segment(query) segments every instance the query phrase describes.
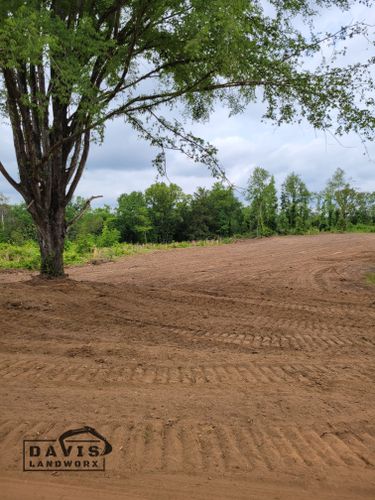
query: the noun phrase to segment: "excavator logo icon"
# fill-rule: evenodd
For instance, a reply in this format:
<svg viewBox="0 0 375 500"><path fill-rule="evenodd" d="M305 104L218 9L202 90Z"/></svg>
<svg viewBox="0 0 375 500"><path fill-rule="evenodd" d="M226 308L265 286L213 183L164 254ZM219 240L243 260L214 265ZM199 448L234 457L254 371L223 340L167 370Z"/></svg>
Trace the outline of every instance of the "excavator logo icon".
<svg viewBox="0 0 375 500"><path fill-rule="evenodd" d="M111 453L112 447L105 437L92 427L85 426L83 427L69 430L62 433L58 439L42 439L44 440L27 439L23 441L23 471L105 471L105 456Z"/></svg>

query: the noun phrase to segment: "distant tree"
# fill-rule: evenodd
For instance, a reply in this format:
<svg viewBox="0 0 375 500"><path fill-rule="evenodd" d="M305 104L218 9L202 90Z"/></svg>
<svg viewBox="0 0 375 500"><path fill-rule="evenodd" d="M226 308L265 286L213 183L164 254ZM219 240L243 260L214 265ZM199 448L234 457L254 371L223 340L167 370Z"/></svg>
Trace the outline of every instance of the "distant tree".
<svg viewBox="0 0 375 500"><path fill-rule="evenodd" d="M356 211L358 198L356 190L349 185L347 182L343 188L335 192L335 200L337 204L338 210L338 227L343 230L346 230L350 220L355 218L355 213Z"/></svg>
<svg viewBox="0 0 375 500"><path fill-rule="evenodd" d="M175 241L186 241L191 239L190 229L193 223L191 204L192 202L192 196L188 194L182 193L180 198L176 205L176 209L178 214L177 221L175 229Z"/></svg>
<svg viewBox="0 0 375 500"><path fill-rule="evenodd" d="M16 204L12 205L6 202L8 201L4 197L5 203L0 204L0 242L6 242L16 244L22 244L30 240L36 240L37 236L36 229L30 214L27 209L25 203Z"/></svg>
<svg viewBox="0 0 375 500"><path fill-rule="evenodd" d="M183 194L181 188L175 184L166 185L168 184L161 182L152 184L145 192L145 198L148 209L148 215L152 225L151 234L155 242L169 242L174 239L178 223L181 222L181 216L178 210L178 204L181 200Z"/></svg>
<svg viewBox="0 0 375 500"><path fill-rule="evenodd" d="M149 214L144 193L134 191L129 194L122 194L118 199L118 205L116 211L116 225L120 232L122 241L133 242L131 243L147 242L147 236L152 228L152 223Z"/></svg>
<svg viewBox="0 0 375 500"><path fill-rule="evenodd" d="M375 192L356 192L356 207L355 214L351 221L355 224L358 223L371 224L375 223Z"/></svg>
<svg viewBox="0 0 375 500"><path fill-rule="evenodd" d="M281 193L281 206L279 220L280 231L287 233L303 233L308 228L310 221L310 210L309 206L311 195L301 177L294 173L292 173L287 176L282 186Z"/></svg>
<svg viewBox="0 0 375 500"><path fill-rule="evenodd" d="M332 229L336 228L344 230L351 219L355 220L355 215L358 208L359 198L358 194L347 179L343 169L338 168L329 180L321 195L322 202L321 207L321 229Z"/></svg>
<svg viewBox="0 0 375 500"><path fill-rule="evenodd" d="M193 196L191 202L191 209L188 227L188 239L196 240L207 239L213 237L213 228L215 224L213 211L211 209L210 196L210 192L207 188L198 187Z"/></svg>
<svg viewBox="0 0 375 500"><path fill-rule="evenodd" d="M242 204L236 197L232 187L224 187L221 183L217 182L213 186L209 194L209 203L211 208L213 225L211 229L215 236L228 237L240 233L242 228Z"/></svg>
<svg viewBox="0 0 375 500"><path fill-rule="evenodd" d="M368 193L366 195L366 212L368 215L368 221L373 224L375 224L375 190L374 192Z"/></svg>
<svg viewBox="0 0 375 500"><path fill-rule="evenodd" d="M217 182L213 186L211 190L200 188L194 194L191 204L191 219L190 238L195 239L203 239L217 237L225 237L239 234L242 230L243 222L242 203L235 197L232 187L224 187L221 183Z"/></svg>
<svg viewBox="0 0 375 500"><path fill-rule="evenodd" d="M71 219L76 218L76 223L68 229L66 244L67 242L77 242L79 251L86 252L90 251L95 246L108 246L119 241L119 233L115 226L115 222L116 218L111 208L107 205L99 208L93 209L89 207L83 198L77 197L67 206L66 213Z"/></svg>
<svg viewBox="0 0 375 500"><path fill-rule="evenodd" d="M79 220L78 227L78 235L83 236L87 234L92 234L97 235L101 234L105 226L105 225L109 226L113 225L114 221L114 216L110 206L106 205L103 207L97 208L86 212L84 216Z"/></svg>
<svg viewBox="0 0 375 500"><path fill-rule="evenodd" d="M315 66L306 64L306 59L319 53L321 46L330 43L335 54L342 41L360 34L368 36L369 25L359 23L344 26L336 32L321 34L312 21L322 15L323 9L334 6L345 9L354 4L372 4L370 0L118 0L2 0L0 7L0 108L11 123L20 179L12 177L1 161L0 170L8 181L22 196L37 228L41 255L41 273L49 277L64 275L63 250L66 233L74 220L67 219L66 211L84 171L92 139L103 140L106 121L120 116L141 135L160 150L154 162L162 173L165 169L165 150L180 151L196 161L206 163L215 175L221 174L214 147L184 130L180 122L164 119L161 110L182 103L193 120L206 118L218 100L236 114L260 97L266 104L265 117L279 124L305 117L316 129L329 129L341 135L349 131L360 132L365 139L373 139L375 127L372 66L373 59L341 68L334 57Z"/></svg>
<svg viewBox="0 0 375 500"><path fill-rule="evenodd" d="M264 169L260 167L256 167L253 172L249 180L247 192L247 198L250 203L249 212L249 227L250 231L255 231L257 235L268 235L277 230L277 209L278 203L274 177Z"/></svg>
<svg viewBox="0 0 375 500"><path fill-rule="evenodd" d="M327 184L321 195L321 205L320 228L329 230L333 228L337 227L338 219L338 214L337 207L335 199L335 192L340 189L344 188L344 180L345 174L342 169L338 168L334 173L327 183Z"/></svg>

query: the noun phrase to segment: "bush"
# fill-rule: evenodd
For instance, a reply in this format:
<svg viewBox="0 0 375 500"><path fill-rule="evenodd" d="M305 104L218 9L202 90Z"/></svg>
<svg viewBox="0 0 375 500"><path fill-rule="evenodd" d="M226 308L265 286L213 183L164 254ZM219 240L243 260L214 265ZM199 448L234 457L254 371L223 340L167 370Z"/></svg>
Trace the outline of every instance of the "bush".
<svg viewBox="0 0 375 500"><path fill-rule="evenodd" d="M82 254L92 252L95 246L96 240L95 235L91 234L86 234L88 235L83 235L79 236L75 242L73 244L75 247L78 253Z"/></svg>
<svg viewBox="0 0 375 500"><path fill-rule="evenodd" d="M105 223L101 234L96 238L96 242L97 246L102 248L105 247L111 247L118 243L120 239L120 232L118 229L114 228L109 228L107 224Z"/></svg>
<svg viewBox="0 0 375 500"><path fill-rule="evenodd" d="M34 241L29 241L22 245L14 245L7 243L0 243L0 268L11 269L9 268L19 269L23 268L32 270L40 268L40 257L38 245Z"/></svg>

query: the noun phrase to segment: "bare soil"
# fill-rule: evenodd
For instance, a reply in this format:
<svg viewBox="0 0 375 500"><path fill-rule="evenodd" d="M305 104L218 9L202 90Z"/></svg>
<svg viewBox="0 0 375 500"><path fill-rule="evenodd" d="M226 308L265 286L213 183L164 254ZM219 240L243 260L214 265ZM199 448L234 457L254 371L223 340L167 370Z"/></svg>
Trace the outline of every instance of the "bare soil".
<svg viewBox="0 0 375 500"><path fill-rule="evenodd" d="M5 499L279 499L375 499L375 287L367 284L364 276L375 268L375 233L261 239L214 247L179 249L125 258L115 262L69 269L69 279L47 282L25 272L0 273L0 498ZM106 437L114 449L107 457L106 472L22 472L22 439L54 439L67 429L90 425Z"/></svg>

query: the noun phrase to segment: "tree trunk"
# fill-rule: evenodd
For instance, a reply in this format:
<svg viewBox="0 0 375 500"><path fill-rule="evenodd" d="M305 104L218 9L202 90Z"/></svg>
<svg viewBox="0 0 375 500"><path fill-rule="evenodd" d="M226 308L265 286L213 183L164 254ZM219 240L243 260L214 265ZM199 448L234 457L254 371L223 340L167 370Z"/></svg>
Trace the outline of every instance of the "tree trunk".
<svg viewBox="0 0 375 500"><path fill-rule="evenodd" d="M50 214L47 220L40 224L37 223L39 235L39 243L41 255L41 275L48 278L62 277L65 276L64 269L63 256L65 236L66 232L65 215L63 210L59 210L57 214Z"/></svg>

